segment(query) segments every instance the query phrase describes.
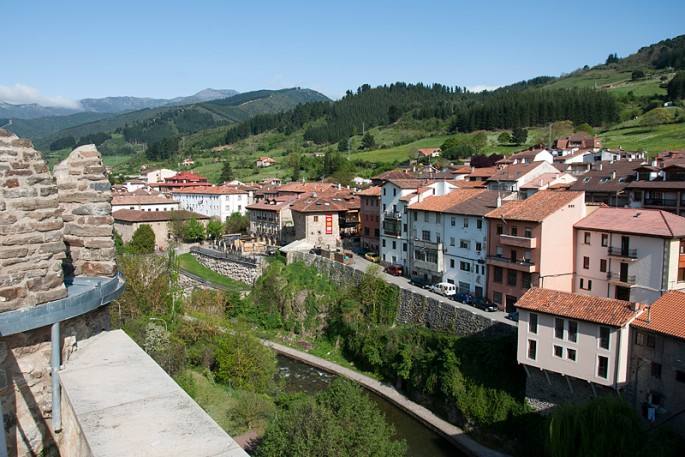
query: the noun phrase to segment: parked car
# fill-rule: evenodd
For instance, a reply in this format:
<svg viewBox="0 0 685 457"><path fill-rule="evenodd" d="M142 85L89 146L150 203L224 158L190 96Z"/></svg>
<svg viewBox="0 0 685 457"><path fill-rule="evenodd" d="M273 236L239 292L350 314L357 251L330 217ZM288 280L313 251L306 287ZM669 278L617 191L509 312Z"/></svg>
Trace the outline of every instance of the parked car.
<svg viewBox="0 0 685 457"><path fill-rule="evenodd" d="M505 318L511 320L515 322L518 322L519 318L519 313L518 311L514 311L512 312L511 312L506 315L505 314Z"/></svg>
<svg viewBox="0 0 685 457"><path fill-rule="evenodd" d="M452 298L456 301L466 304L471 304L474 298L471 294L463 292L457 292Z"/></svg>
<svg viewBox="0 0 685 457"><path fill-rule="evenodd" d="M497 306L493 303L483 297L475 297L473 300L472 305L477 308L487 312L493 312L498 310Z"/></svg>
<svg viewBox="0 0 685 457"><path fill-rule="evenodd" d="M388 274L395 276L402 276L403 272L403 268L401 265L395 264L391 264L386 267L385 270Z"/></svg>
<svg viewBox="0 0 685 457"><path fill-rule="evenodd" d="M367 252L364 256L365 259L374 263L378 263L379 259L379 255L377 253L371 252Z"/></svg>
<svg viewBox="0 0 685 457"><path fill-rule="evenodd" d="M431 286L429 289L430 290L435 293L448 297L454 296L456 293L456 286L453 284L445 282L441 282Z"/></svg>

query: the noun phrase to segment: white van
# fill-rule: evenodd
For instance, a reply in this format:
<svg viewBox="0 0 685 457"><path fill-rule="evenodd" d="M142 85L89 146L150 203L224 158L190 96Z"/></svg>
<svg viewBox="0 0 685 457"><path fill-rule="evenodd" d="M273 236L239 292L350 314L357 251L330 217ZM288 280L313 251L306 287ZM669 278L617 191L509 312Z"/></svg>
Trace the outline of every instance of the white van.
<svg viewBox="0 0 685 457"><path fill-rule="evenodd" d="M442 282L431 286L430 290L438 294L448 297L450 297L456 294L456 285L446 282Z"/></svg>

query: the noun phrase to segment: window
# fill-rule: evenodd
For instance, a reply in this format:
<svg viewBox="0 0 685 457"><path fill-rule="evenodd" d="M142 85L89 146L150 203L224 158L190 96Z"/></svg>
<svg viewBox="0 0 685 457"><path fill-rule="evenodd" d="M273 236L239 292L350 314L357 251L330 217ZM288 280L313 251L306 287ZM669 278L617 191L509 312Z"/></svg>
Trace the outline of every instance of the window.
<svg viewBox="0 0 685 457"><path fill-rule="evenodd" d="M452 227L456 226L456 217L452 216L451 219L450 223Z"/></svg>
<svg viewBox="0 0 685 457"><path fill-rule="evenodd" d="M424 222L428 223L430 220L430 216L429 218L430 214L428 212L424 212Z"/></svg>
<svg viewBox="0 0 685 457"><path fill-rule="evenodd" d="M415 210L413 213L413 220L416 221L417 221L417 213Z"/></svg>
<svg viewBox="0 0 685 457"><path fill-rule="evenodd" d="M454 268L455 266L455 261L454 259L450 259L450 268Z"/></svg>
<svg viewBox="0 0 685 457"><path fill-rule="evenodd" d="M528 339L528 358L532 360L536 360L537 345L537 341L535 340L530 339L529 341Z"/></svg>
<svg viewBox="0 0 685 457"><path fill-rule="evenodd" d="M396 196L397 194L397 189L393 188L393 196Z"/></svg>
<svg viewBox="0 0 685 457"><path fill-rule="evenodd" d="M517 227L513 226L511 228L511 235L513 236L517 236L518 234L518 232Z"/></svg>
<svg viewBox="0 0 685 457"><path fill-rule="evenodd" d="M532 280L532 276L530 273L524 272L522 274L522 287L527 289L531 287Z"/></svg>
<svg viewBox="0 0 685 457"><path fill-rule="evenodd" d="M408 229L406 222L404 225L403 223L403 231L405 234L408 230Z"/></svg>
<svg viewBox="0 0 685 457"><path fill-rule="evenodd" d="M553 352L554 356L560 358L564 357L563 356L563 350L562 346L556 345L554 345Z"/></svg>
<svg viewBox="0 0 685 457"><path fill-rule="evenodd" d="M465 249L469 249L469 242L466 240L460 240L460 248Z"/></svg>
<svg viewBox="0 0 685 457"><path fill-rule="evenodd" d="M455 239L454 237L450 237L450 246L455 246Z"/></svg>
<svg viewBox="0 0 685 457"><path fill-rule="evenodd" d="M678 273L677 280L680 282L684 282L685 280L685 268L678 268Z"/></svg>
<svg viewBox="0 0 685 457"><path fill-rule="evenodd" d="M569 320L568 323L568 330L567 334L568 336L568 340L572 342L577 342L578 323L577 321L573 321Z"/></svg>
<svg viewBox="0 0 685 457"><path fill-rule="evenodd" d="M599 329L599 346L600 348L608 350L610 346L610 329L609 327L601 326Z"/></svg>
<svg viewBox="0 0 685 457"><path fill-rule="evenodd" d="M403 243L403 251L406 252L407 252L407 243Z"/></svg>
<svg viewBox="0 0 685 457"><path fill-rule="evenodd" d="M537 333L538 321L538 315L534 313L529 313L528 331L531 333L535 334Z"/></svg>
<svg viewBox="0 0 685 457"><path fill-rule="evenodd" d="M440 233L436 233L436 243L441 243L441 238Z"/></svg>
<svg viewBox="0 0 685 457"><path fill-rule="evenodd" d="M435 221L436 223L440 223L441 221L441 215L440 213L436 213L435 216Z"/></svg>
<svg viewBox="0 0 685 457"><path fill-rule="evenodd" d="M600 259L600 272L602 272L606 273L607 271L607 260L605 259Z"/></svg>
<svg viewBox="0 0 685 457"><path fill-rule="evenodd" d="M425 241L430 241L430 231L424 230L422 232L422 240Z"/></svg>
<svg viewBox="0 0 685 457"><path fill-rule="evenodd" d="M507 284L510 286L516 286L517 284L517 271L515 270L508 270L507 280Z"/></svg>
<svg viewBox="0 0 685 457"><path fill-rule="evenodd" d="M476 227L478 230L482 229L482 221L483 223L482 219L476 219Z"/></svg>
<svg viewBox="0 0 685 457"><path fill-rule="evenodd" d="M584 244L589 245L591 244L591 233L589 232L584 232Z"/></svg>
<svg viewBox="0 0 685 457"><path fill-rule="evenodd" d="M502 283L503 279L503 269L500 267L494 267L493 276L494 276L493 280L498 283Z"/></svg>
<svg viewBox="0 0 685 457"><path fill-rule="evenodd" d="M386 245L386 241L384 238L382 241L382 247L384 247L385 249Z"/></svg>
<svg viewBox="0 0 685 457"><path fill-rule="evenodd" d="M567 359L572 361L576 361L576 351L575 349L567 348L566 353L567 351Z"/></svg>
<svg viewBox="0 0 685 457"><path fill-rule="evenodd" d="M461 271L470 272L471 266L469 262L461 261L460 262L460 269Z"/></svg>
<svg viewBox="0 0 685 457"><path fill-rule="evenodd" d="M319 218L319 216L315 215L314 217L313 215L313 220L314 222L318 222Z"/></svg>
<svg viewBox="0 0 685 457"><path fill-rule="evenodd" d="M396 249L396 241L392 241L392 248L393 250Z"/></svg>
<svg viewBox="0 0 685 457"><path fill-rule="evenodd" d="M479 252L482 250L482 244L480 242L476 242L475 246L475 250Z"/></svg>
<svg viewBox="0 0 685 457"><path fill-rule="evenodd" d="M608 358L604 356L598 356L597 371L597 376L605 379L608 378Z"/></svg>
<svg viewBox="0 0 685 457"><path fill-rule="evenodd" d="M386 195L386 188L383 188L383 195Z"/></svg>
<svg viewBox="0 0 685 457"><path fill-rule="evenodd" d="M503 226L500 224L498 224L496 230L498 235L501 235L503 232Z"/></svg>
<svg viewBox="0 0 685 457"><path fill-rule="evenodd" d="M675 377L676 381L680 382L685 383L685 371L677 370L676 369L676 373Z"/></svg>
<svg viewBox="0 0 685 457"><path fill-rule="evenodd" d="M524 237L528 238L532 238L532 229L528 227L527 226L524 230Z"/></svg>
<svg viewBox="0 0 685 457"><path fill-rule="evenodd" d="M496 304L501 304L502 302L502 293L500 292L494 292L493 295L493 302Z"/></svg>
<svg viewBox="0 0 685 457"><path fill-rule="evenodd" d="M608 234L602 234L601 237L601 246L603 247L607 247L609 238Z"/></svg>
<svg viewBox="0 0 685 457"><path fill-rule="evenodd" d="M589 269L590 264L590 260L589 257L585 256L583 258L583 268L585 269Z"/></svg>
<svg viewBox="0 0 685 457"><path fill-rule="evenodd" d="M635 344L641 346L645 346L651 348L655 348L655 336L652 334L639 331L635 333Z"/></svg>
<svg viewBox="0 0 685 457"><path fill-rule="evenodd" d="M560 318L555 318L555 335L554 333L555 338L559 339L563 339L564 331L564 320Z"/></svg>
<svg viewBox="0 0 685 457"><path fill-rule="evenodd" d="M470 227L469 226L469 221L467 217L464 217L463 227L466 228Z"/></svg>
<svg viewBox="0 0 685 457"><path fill-rule="evenodd" d="M661 371L662 367L661 364L655 362L651 362L650 373L651 371L651 376L657 379L661 379Z"/></svg>

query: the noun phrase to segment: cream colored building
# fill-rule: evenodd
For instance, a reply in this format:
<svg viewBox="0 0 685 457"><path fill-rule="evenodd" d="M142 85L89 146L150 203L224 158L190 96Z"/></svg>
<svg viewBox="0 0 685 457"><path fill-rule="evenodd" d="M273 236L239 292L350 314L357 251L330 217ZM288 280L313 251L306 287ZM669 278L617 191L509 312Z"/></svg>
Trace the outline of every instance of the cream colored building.
<svg viewBox="0 0 685 457"><path fill-rule="evenodd" d="M137 229L143 225L149 225L155 234L155 246L157 250L166 250L173 237L171 227L171 223L175 220L185 221L194 219L206 226L210 218L206 216L188 211L182 210L178 211L154 212L135 210L122 209L113 213L114 223L114 229L121 237L124 243L128 243Z"/></svg>
<svg viewBox="0 0 685 457"><path fill-rule="evenodd" d="M295 230L295 240L304 239L317 247L328 249L334 249L340 245L340 215L345 213L347 209L344 205L329 198L312 197L299 200L290 206Z"/></svg>

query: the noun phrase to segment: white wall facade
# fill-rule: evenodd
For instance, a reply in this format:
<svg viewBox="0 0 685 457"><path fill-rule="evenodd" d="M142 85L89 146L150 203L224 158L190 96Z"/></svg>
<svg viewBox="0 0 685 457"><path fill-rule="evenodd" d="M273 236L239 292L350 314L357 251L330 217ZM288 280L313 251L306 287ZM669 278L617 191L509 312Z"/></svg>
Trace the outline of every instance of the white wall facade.
<svg viewBox="0 0 685 457"><path fill-rule="evenodd" d="M142 204L112 204L112 212L122 209L126 209L146 211L172 211L180 209L180 205L179 202L170 200L168 203Z"/></svg>
<svg viewBox="0 0 685 457"><path fill-rule="evenodd" d="M487 267L485 263L487 252L487 240L488 228L486 219L481 216L443 214L445 258L445 280L458 286L459 290L477 296L486 296L487 276Z"/></svg>
<svg viewBox="0 0 685 457"><path fill-rule="evenodd" d="M246 208L249 203L248 193L214 194L192 193L172 193L172 195L180 204L181 208L211 217L215 217L223 221L232 214L237 212L244 216L247 212Z"/></svg>

